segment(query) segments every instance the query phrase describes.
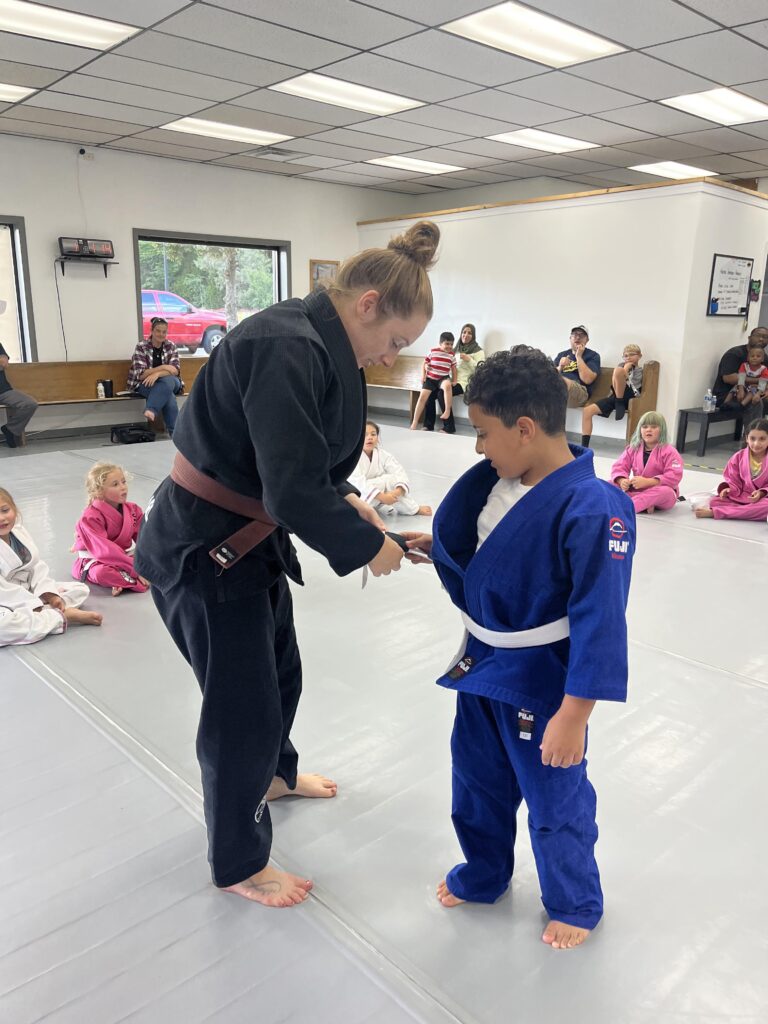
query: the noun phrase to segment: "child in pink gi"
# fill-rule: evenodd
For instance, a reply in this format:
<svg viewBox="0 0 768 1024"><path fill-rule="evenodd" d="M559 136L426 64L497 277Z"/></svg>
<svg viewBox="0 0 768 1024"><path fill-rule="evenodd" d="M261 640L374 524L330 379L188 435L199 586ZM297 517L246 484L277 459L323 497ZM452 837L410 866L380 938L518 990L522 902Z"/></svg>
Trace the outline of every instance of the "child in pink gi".
<svg viewBox="0 0 768 1024"><path fill-rule="evenodd" d="M667 426L664 417L659 412L649 411L642 416L627 448L611 468L611 481L628 494L638 512L670 509L677 503L679 492L678 488L683 472L682 458L673 445L667 443Z"/></svg>
<svg viewBox="0 0 768 1024"><path fill-rule="evenodd" d="M695 510L696 517L721 519L726 518L764 521L768 516L768 421L762 417L752 422L747 429L747 447L735 453L729 460L724 470L724 481L718 485L717 496L709 499L709 507L700 507Z"/></svg>
<svg viewBox="0 0 768 1024"><path fill-rule="evenodd" d="M72 569L73 578L111 588L114 597L126 590L145 592L149 583L135 572L133 558L133 551L143 513L137 504L127 501L126 473L122 467L107 463L96 463L86 476L86 488L89 499L88 505L77 523L73 550L78 553Z"/></svg>

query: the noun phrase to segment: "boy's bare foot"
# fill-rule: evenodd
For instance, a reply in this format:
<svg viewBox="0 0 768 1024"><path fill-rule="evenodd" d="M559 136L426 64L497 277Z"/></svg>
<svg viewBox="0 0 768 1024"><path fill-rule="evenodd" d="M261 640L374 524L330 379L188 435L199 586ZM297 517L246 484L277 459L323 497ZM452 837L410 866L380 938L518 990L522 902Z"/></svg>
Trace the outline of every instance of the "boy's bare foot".
<svg viewBox="0 0 768 1024"><path fill-rule="evenodd" d="M438 900L444 907L451 908L466 902L452 894L449 889L445 880L443 880L438 884L436 892Z"/></svg>
<svg viewBox="0 0 768 1024"><path fill-rule="evenodd" d="M424 505L423 506L419 506L417 514L424 516L432 516L432 507Z"/></svg>
<svg viewBox="0 0 768 1024"><path fill-rule="evenodd" d="M280 908L294 906L306 900L313 884L310 880L303 879L295 875L280 871L268 865L265 869L234 885L222 888L223 892L231 892L250 900L267 906Z"/></svg>
<svg viewBox="0 0 768 1024"><path fill-rule="evenodd" d="M77 608L67 607L64 614L68 623L78 625L86 625L101 626L103 617L100 613L85 610Z"/></svg>
<svg viewBox="0 0 768 1024"><path fill-rule="evenodd" d="M590 934L590 930L567 924L552 919L548 924L542 936L542 940L554 949L569 949L583 943Z"/></svg>
<svg viewBox="0 0 768 1024"><path fill-rule="evenodd" d="M710 508L706 507L697 508L694 513L697 518L714 518L714 514Z"/></svg>
<svg viewBox="0 0 768 1024"><path fill-rule="evenodd" d="M116 597L123 593L124 588L119 586L113 586L111 590L113 597Z"/></svg>
<svg viewBox="0 0 768 1024"><path fill-rule="evenodd" d="M271 783L266 796L267 801L272 801L287 796L295 796L309 798L331 798L336 796L337 786L335 782L317 773L311 774L298 774L296 788L291 790L282 778L276 776Z"/></svg>

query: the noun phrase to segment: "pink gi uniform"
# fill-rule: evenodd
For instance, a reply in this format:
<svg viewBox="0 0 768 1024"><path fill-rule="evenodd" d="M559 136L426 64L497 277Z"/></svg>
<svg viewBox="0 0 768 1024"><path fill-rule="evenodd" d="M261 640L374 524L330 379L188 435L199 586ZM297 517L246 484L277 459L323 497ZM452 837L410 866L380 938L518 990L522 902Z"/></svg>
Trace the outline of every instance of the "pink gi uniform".
<svg viewBox="0 0 768 1024"><path fill-rule="evenodd" d="M709 505L716 519L728 518L763 521L768 517L768 495L753 503L749 496L756 490L768 490L768 457L764 459L761 471L757 477L752 478L750 468L750 450L746 448L734 454L729 460L724 470L724 481L718 485L718 495L724 488L729 487L728 497L714 497L710 500Z"/></svg>
<svg viewBox="0 0 768 1024"><path fill-rule="evenodd" d="M643 465L643 447L634 448L628 447L613 465L611 471L611 482L623 477L630 478L637 476L659 479L659 484L649 488L635 491L631 486L627 493L638 513L652 506L662 510L670 509L676 504L679 492L678 488L683 472L682 458L674 446L667 444L659 444L650 454L647 463Z"/></svg>
<svg viewBox="0 0 768 1024"><path fill-rule="evenodd" d="M85 510L76 526L75 537L75 547L77 555L72 572L73 578L107 587L120 587L141 592L147 591L147 587L141 583L135 571L132 550L137 537L143 511L137 504L125 501L119 509L100 499L94 499Z"/></svg>

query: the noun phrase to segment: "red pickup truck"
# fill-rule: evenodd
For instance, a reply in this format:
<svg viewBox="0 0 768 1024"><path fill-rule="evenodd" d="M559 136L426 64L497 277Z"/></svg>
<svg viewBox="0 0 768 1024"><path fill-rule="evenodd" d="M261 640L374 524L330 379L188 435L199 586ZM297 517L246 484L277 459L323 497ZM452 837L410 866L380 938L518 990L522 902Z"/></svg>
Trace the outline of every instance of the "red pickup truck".
<svg viewBox="0 0 768 1024"><path fill-rule="evenodd" d="M168 339L177 345L184 346L194 353L201 345L208 355L225 335L227 330L224 310L199 309L176 294L165 291L142 289L141 295L144 339L150 338L152 316L161 316L168 321Z"/></svg>

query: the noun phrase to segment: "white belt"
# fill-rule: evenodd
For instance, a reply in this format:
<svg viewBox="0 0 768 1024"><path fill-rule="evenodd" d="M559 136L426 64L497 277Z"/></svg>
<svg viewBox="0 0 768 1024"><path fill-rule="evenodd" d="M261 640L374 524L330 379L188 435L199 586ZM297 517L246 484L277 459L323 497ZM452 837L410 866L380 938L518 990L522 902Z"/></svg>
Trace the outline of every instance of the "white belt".
<svg viewBox="0 0 768 1024"><path fill-rule="evenodd" d="M547 645L569 637L569 621L567 616L541 626L525 630L508 632L492 631L478 625L462 610L461 615L463 623L467 631L477 639L489 646L497 648L522 648Z"/></svg>

